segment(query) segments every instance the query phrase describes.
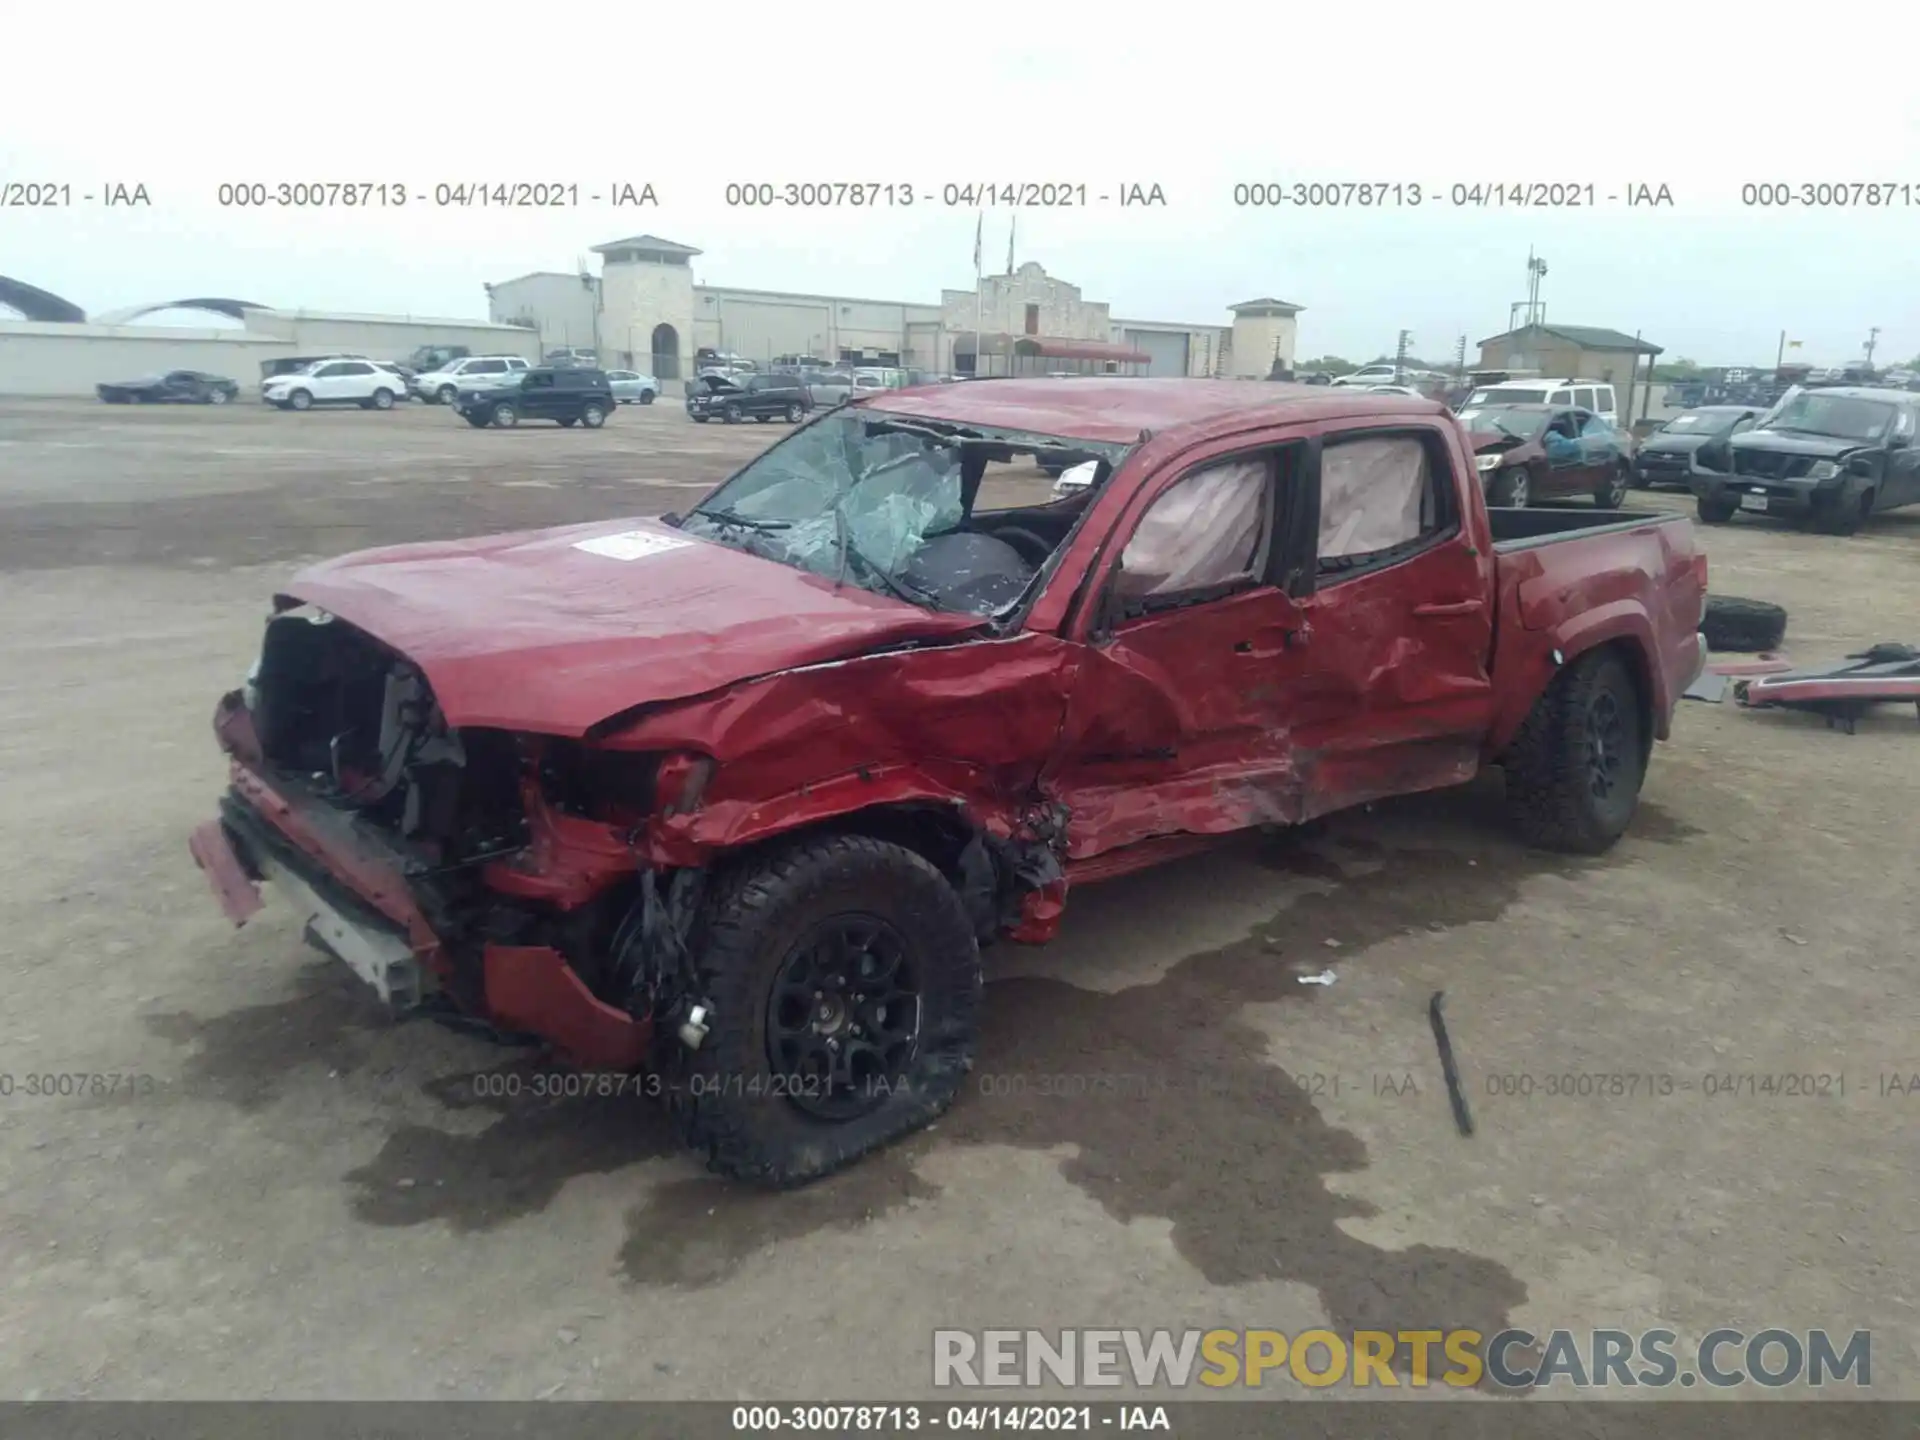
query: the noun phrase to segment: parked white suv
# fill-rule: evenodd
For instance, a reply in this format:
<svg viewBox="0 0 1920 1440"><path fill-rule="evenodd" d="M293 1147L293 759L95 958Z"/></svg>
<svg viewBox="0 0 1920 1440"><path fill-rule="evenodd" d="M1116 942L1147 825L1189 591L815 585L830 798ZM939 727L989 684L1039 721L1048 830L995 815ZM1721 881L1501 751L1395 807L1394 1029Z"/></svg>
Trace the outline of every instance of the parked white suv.
<svg viewBox="0 0 1920 1440"><path fill-rule="evenodd" d="M1484 407L1511 404L1543 404L1575 407L1600 416L1613 426L1620 427L1615 388L1610 382L1589 379L1568 378L1555 380L1516 380L1477 389L1458 408L1463 421Z"/></svg>
<svg viewBox="0 0 1920 1440"><path fill-rule="evenodd" d="M367 359L337 358L315 362L299 371L273 377L262 387L262 400L286 410L304 411L319 405L356 404L365 409L387 410L406 395L406 383L400 375Z"/></svg>
<svg viewBox="0 0 1920 1440"><path fill-rule="evenodd" d="M414 393L431 403L454 403L461 391L482 391L496 388L510 378L531 368L529 361L515 356L476 356L453 361L437 371L415 376L411 383Z"/></svg>

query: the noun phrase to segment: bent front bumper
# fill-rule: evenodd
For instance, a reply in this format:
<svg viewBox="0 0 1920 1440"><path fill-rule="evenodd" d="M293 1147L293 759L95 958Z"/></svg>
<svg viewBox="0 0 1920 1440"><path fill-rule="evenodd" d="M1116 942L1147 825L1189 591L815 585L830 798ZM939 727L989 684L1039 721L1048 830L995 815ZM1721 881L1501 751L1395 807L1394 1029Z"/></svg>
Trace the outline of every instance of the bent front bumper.
<svg viewBox="0 0 1920 1440"><path fill-rule="evenodd" d="M263 909L262 885L270 885L308 926L309 934L369 984L398 1015L410 1014L438 990L502 1030L535 1034L580 1068L630 1071L642 1065L654 1026L598 999L555 947L484 942L461 949L435 930L408 880L405 860L348 816L315 799L283 793L236 757L220 817L193 830L188 845L223 912L239 927ZM223 738L234 738L236 712L222 709Z"/></svg>

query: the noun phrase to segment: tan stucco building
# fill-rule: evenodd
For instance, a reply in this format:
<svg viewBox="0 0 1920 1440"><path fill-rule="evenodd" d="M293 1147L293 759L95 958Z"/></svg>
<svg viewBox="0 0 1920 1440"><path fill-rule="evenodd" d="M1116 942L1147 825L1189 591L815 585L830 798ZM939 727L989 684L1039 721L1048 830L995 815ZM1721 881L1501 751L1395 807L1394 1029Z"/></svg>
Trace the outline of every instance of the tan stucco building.
<svg viewBox="0 0 1920 1440"><path fill-rule="evenodd" d="M1107 369L1114 373L1183 375L1266 374L1273 354L1268 339L1281 335L1290 365L1295 307L1271 300L1256 304L1283 308L1286 314L1236 314L1233 326L1116 319L1107 303L1087 300L1079 288L1030 261L1005 274L983 277L978 290L944 289L935 304L695 284L691 262L701 251L660 237L642 234L592 247L601 258L601 275L537 272L487 287L494 321L532 325L544 347L588 346L608 365L647 369L665 381L688 376L703 348L764 364L782 355L814 356L837 363L894 366L945 373L1044 371L1056 357L1063 367ZM1255 370L1230 369L1243 324L1261 352Z"/></svg>
<svg viewBox="0 0 1920 1440"><path fill-rule="evenodd" d="M1661 347L1611 328L1541 323L1532 324L1479 341L1481 369L1534 373L1543 378L1582 378L1612 382L1624 414L1630 398L1629 391L1636 381L1643 384L1654 357L1664 352Z"/></svg>
<svg viewBox="0 0 1920 1440"><path fill-rule="evenodd" d="M1235 378L1265 379L1277 367L1290 373L1294 367L1297 339L1297 316L1304 307L1270 297L1264 297L1229 306L1234 318L1231 332L1230 367L1226 373Z"/></svg>

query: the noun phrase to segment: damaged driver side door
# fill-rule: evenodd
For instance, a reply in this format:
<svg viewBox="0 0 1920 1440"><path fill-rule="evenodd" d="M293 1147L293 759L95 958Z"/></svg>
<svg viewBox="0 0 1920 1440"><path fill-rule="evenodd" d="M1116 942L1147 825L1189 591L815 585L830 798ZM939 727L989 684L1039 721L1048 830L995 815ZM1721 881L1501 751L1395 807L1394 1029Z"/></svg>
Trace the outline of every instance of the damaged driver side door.
<svg viewBox="0 0 1920 1440"><path fill-rule="evenodd" d="M1042 791L1069 808L1069 860L1083 860L1161 835L1225 833L1268 821L1293 822L1304 813L1302 786L1296 770L1289 704L1307 638L1304 606L1289 590L1312 585L1312 487L1299 483L1309 444L1246 446L1236 448L1225 442L1176 471L1148 482L1122 515L1090 587L1080 630L1079 665L1060 746L1042 779Z"/></svg>

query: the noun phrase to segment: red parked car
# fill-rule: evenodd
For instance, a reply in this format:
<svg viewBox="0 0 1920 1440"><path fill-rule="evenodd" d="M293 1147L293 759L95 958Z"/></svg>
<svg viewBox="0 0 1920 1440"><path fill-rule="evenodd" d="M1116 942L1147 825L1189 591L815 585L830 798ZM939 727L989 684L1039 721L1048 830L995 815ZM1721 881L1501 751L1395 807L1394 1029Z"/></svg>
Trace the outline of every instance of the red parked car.
<svg viewBox="0 0 1920 1440"><path fill-rule="evenodd" d="M400 1010L450 1005L506 1031L537 1034L574 1064L648 1074L714 1169L774 1186L805 1182L929 1121L949 1104L976 1054L983 943L1051 937L1072 891L1255 825L1289 824L1390 795L1454 785L1499 764L1521 832L1540 844L1593 853L1628 828L1649 756L1700 666L1705 563L1682 516L1486 510L1466 432L1438 403L1340 388L1178 380L1005 380L880 394L820 415L751 462L686 514L365 552L309 568L278 597L255 672L216 711L232 787L191 847L233 920L249 918L268 880L312 920L309 932ZM1062 461L1089 481L1059 501L992 507L993 474Z"/></svg>

